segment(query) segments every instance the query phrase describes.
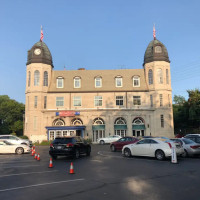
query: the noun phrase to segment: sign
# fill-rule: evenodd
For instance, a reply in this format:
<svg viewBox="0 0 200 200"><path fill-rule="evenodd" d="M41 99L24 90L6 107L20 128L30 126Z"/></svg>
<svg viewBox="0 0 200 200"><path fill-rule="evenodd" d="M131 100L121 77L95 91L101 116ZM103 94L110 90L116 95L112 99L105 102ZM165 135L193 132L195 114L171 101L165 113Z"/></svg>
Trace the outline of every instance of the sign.
<svg viewBox="0 0 200 200"><path fill-rule="evenodd" d="M80 115L80 112L70 111L59 111L61 112L56 112L56 116L67 117L65 116L69 117L77 115Z"/></svg>
<svg viewBox="0 0 200 200"><path fill-rule="evenodd" d="M172 147L172 151L171 160L172 163L177 163L177 157L176 152L176 148L174 143L171 143Z"/></svg>

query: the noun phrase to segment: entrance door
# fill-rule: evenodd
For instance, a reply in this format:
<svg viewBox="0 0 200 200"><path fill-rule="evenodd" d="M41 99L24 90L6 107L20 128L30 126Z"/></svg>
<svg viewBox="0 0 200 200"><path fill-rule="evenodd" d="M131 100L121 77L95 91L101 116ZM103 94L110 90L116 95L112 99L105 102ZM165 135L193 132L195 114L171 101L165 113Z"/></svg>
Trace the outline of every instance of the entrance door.
<svg viewBox="0 0 200 200"><path fill-rule="evenodd" d="M94 130L93 133L93 142L97 142L98 139L101 138L105 137L105 130Z"/></svg>
<svg viewBox="0 0 200 200"><path fill-rule="evenodd" d="M133 130L133 136L137 137L144 136L144 130Z"/></svg>

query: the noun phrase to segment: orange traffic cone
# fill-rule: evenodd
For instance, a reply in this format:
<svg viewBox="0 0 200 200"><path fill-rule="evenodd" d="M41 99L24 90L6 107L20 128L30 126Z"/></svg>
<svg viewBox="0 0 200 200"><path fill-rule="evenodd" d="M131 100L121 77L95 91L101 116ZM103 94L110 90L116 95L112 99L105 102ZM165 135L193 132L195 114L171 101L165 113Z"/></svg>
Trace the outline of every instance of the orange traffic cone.
<svg viewBox="0 0 200 200"><path fill-rule="evenodd" d="M52 168L53 167L52 158L50 158L49 168Z"/></svg>
<svg viewBox="0 0 200 200"><path fill-rule="evenodd" d="M71 161L70 170L69 174L75 174L73 167L73 163Z"/></svg>
<svg viewBox="0 0 200 200"><path fill-rule="evenodd" d="M37 157L37 161L40 161L40 155L38 153Z"/></svg>
<svg viewBox="0 0 200 200"><path fill-rule="evenodd" d="M31 155L34 156L35 152L34 154L34 150L32 146L32 151Z"/></svg>
<svg viewBox="0 0 200 200"><path fill-rule="evenodd" d="M35 150L35 145L33 145L33 149Z"/></svg>
<svg viewBox="0 0 200 200"><path fill-rule="evenodd" d="M34 159L37 159L37 153L35 153Z"/></svg>

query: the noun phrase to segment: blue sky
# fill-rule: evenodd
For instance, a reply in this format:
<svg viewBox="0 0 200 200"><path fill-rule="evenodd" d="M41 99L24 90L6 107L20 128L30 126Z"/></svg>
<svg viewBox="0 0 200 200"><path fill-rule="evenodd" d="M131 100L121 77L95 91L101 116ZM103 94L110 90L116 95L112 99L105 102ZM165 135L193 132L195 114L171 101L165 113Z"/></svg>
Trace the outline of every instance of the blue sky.
<svg viewBox="0 0 200 200"><path fill-rule="evenodd" d="M27 57L27 52L40 38L40 26L43 25L44 41L51 51L55 70L63 70L65 65L68 70L75 70L82 67L93 70L98 69L138 69L142 68L143 60L145 51L149 43L153 38L153 25L155 22L156 28L156 37L166 46L171 62L171 71L173 95L181 95L187 98L187 90L192 89L199 88L200 84L200 1L196 0L170 0L166 1L154 0L58 0L39 0L0 0L0 95L7 95L11 98L23 103L25 102L26 65Z"/></svg>

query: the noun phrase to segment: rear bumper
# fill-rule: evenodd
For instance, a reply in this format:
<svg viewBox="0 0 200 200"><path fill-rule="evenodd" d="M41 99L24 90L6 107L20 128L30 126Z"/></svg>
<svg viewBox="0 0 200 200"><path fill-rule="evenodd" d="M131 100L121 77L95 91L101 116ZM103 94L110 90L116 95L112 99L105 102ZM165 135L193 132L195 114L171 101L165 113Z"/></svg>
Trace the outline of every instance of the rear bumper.
<svg viewBox="0 0 200 200"><path fill-rule="evenodd" d="M68 148L70 149L64 149L60 150L54 149L53 150L51 149L49 150L49 154L53 156L53 155L58 156L70 156L75 155L75 151L76 150L72 149Z"/></svg>

